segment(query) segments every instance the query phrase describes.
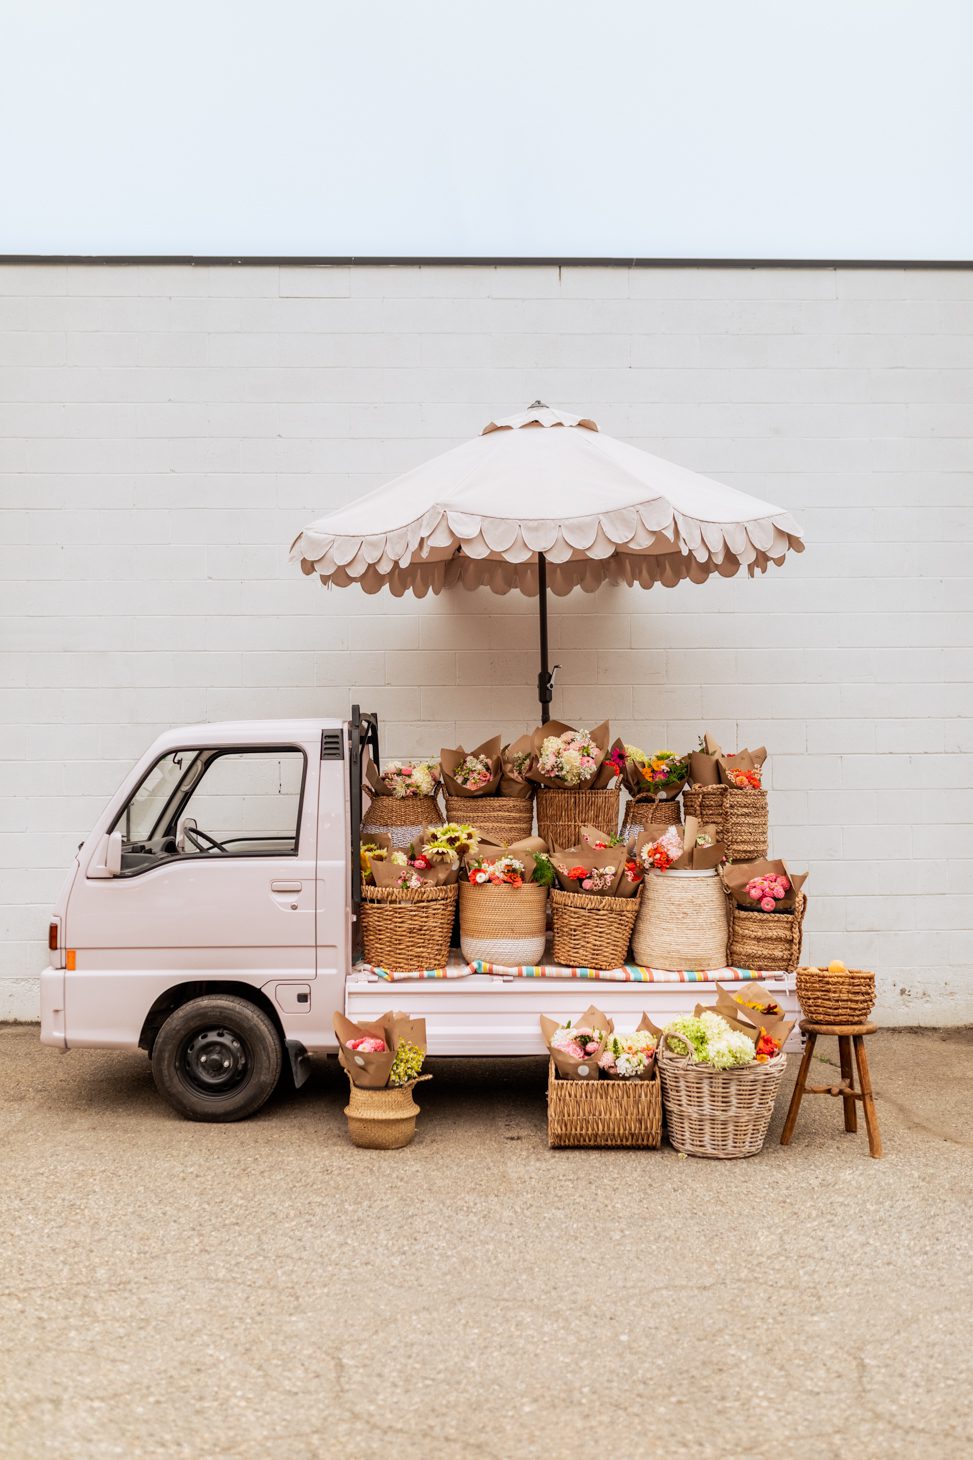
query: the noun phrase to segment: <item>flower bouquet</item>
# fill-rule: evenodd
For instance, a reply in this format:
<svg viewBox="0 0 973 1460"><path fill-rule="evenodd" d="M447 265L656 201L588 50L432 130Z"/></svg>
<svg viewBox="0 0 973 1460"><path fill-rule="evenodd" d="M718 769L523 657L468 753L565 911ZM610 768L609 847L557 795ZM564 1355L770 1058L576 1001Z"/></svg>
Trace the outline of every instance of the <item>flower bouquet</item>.
<svg viewBox="0 0 973 1460"><path fill-rule="evenodd" d="M685 788L684 803L686 812L706 821L714 821L731 861L766 856L768 841L768 818L767 795L762 784L762 772L767 753L763 746L755 750L744 749L734 754L724 752L708 732L702 739L700 749L689 756L691 784Z"/></svg>
<svg viewBox="0 0 973 1460"><path fill-rule="evenodd" d="M624 964L638 909L642 880L625 844L596 847L583 843L551 855L551 862L558 886L551 892L554 960L563 965L604 969L619 967Z"/></svg>
<svg viewBox="0 0 973 1460"><path fill-rule="evenodd" d="M630 831L649 824L678 824L681 818L677 799L685 786L689 771L688 757L680 757L668 750L647 753L632 745L624 745L623 752L622 782L629 795L624 811L623 830Z"/></svg>
<svg viewBox="0 0 973 1460"><path fill-rule="evenodd" d="M563 1022L541 1015L541 1028L550 1052L548 1087L548 1138L550 1147L626 1147L657 1148L661 1141L661 1096L655 1068L655 1043L659 1033L645 1014L633 1033L616 1033L608 1016L592 1006L574 1022Z"/></svg>
<svg viewBox="0 0 973 1460"><path fill-rule="evenodd" d="M610 1032L606 1041L605 1047L598 1061L602 1078L626 1080L630 1079L649 1080L655 1077L655 1056L660 1032L644 1013L639 1024L631 1033Z"/></svg>
<svg viewBox="0 0 973 1460"><path fill-rule="evenodd" d="M608 722L603 722L592 730L579 730L553 720L534 731L531 741L537 762L526 776L540 788L537 793L538 833L551 848L572 845L577 841L580 826L587 822L612 835L618 831L620 788L612 782L617 781L624 750L620 741L611 742Z"/></svg>
<svg viewBox="0 0 973 1460"><path fill-rule="evenodd" d="M791 872L784 861L760 859L755 861L732 863L723 868L721 874L727 896L729 919L728 961L730 965L765 970L794 971L799 965L806 900L802 890L808 874Z"/></svg>
<svg viewBox="0 0 973 1460"><path fill-rule="evenodd" d="M612 1020L594 1006L590 1007L574 1021L569 1020L562 1023L546 1015L540 1015L540 1026L554 1065L560 1077L567 1080L597 1080L600 1073L599 1061L609 1036L615 1030Z"/></svg>
<svg viewBox="0 0 973 1460"><path fill-rule="evenodd" d="M517 799L532 800L534 793L534 786L528 774L536 767L537 757L531 735L523 735L501 748L502 774L500 788L500 796Z"/></svg>
<svg viewBox="0 0 973 1460"><path fill-rule="evenodd" d="M448 962L458 892L461 858L475 850L479 840L473 827L451 824L425 827L405 851L397 847L383 860L372 857L370 871L374 885L363 884L361 918L365 958L375 966L392 971L408 971L442 967Z"/></svg>
<svg viewBox="0 0 973 1460"><path fill-rule="evenodd" d="M723 893L716 869L725 854L714 824L700 824L694 816L687 816L685 826L647 827L640 832L635 844L635 860L645 874L645 889L633 935L633 951L637 963L643 966L676 971L721 968L726 965L727 933L727 912Z"/></svg>
<svg viewBox="0 0 973 1460"><path fill-rule="evenodd" d="M350 1138L355 1145L375 1149L390 1149L403 1147L413 1139L419 1107L414 1102L412 1092L416 1083L431 1077L422 1073L427 1047L425 1021L389 1010L374 1022L356 1024L336 1010L333 1020L340 1062L348 1075L350 1086L350 1104L345 1108Z"/></svg>
<svg viewBox="0 0 973 1460"><path fill-rule="evenodd" d="M758 1063L763 1063L780 1053L796 1022L787 1019L781 1006L767 991L755 984L735 993L718 983L715 1011L735 1029L746 1034L755 1040L755 1057Z"/></svg>
<svg viewBox="0 0 973 1460"><path fill-rule="evenodd" d="M375 833L386 833L395 847L407 847L427 825L442 820L436 799L441 771L437 761L412 759L407 761L387 761L381 773L370 759L365 766L364 777L371 799L362 821L362 829L368 839L375 840Z"/></svg>
<svg viewBox="0 0 973 1460"><path fill-rule="evenodd" d="M669 1137L674 1147L685 1154L729 1160L755 1154L762 1148L787 1059L781 1052L770 1053L758 1060L757 1045L761 1031L736 1028L717 1011L698 1009L695 1014L678 1018L669 1024L660 1038L658 1059Z"/></svg>
<svg viewBox="0 0 973 1460"><path fill-rule="evenodd" d="M513 967L540 963L543 959L546 942L547 882L547 860L543 843L538 838L528 838L506 848L482 842L475 853L467 857L459 892L461 950L469 962L484 961Z"/></svg>

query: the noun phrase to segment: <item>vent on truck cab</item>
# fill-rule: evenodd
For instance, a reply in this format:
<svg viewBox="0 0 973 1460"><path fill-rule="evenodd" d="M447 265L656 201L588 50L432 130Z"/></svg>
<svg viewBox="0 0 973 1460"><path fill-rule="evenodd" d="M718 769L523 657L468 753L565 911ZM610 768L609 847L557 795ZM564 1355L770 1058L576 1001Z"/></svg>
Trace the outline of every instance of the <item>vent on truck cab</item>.
<svg viewBox="0 0 973 1460"><path fill-rule="evenodd" d="M322 730L321 747L321 760L344 760L344 747L343 730L339 728L331 730Z"/></svg>

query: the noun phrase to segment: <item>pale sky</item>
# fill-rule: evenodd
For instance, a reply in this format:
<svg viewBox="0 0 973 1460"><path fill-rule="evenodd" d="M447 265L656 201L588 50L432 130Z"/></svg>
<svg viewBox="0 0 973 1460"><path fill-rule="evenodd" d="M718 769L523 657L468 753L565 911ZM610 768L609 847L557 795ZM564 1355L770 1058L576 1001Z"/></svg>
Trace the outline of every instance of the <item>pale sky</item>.
<svg viewBox="0 0 973 1460"><path fill-rule="evenodd" d="M0 0L2 167L0 253L634 257L973 258L973 95L973 4L960 0L482 0L168 0Z"/></svg>

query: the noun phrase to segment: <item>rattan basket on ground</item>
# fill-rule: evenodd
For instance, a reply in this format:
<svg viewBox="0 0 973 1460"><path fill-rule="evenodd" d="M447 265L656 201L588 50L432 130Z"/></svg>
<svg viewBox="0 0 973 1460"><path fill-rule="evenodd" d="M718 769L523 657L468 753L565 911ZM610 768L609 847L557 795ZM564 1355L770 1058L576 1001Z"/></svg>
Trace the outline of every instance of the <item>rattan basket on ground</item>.
<svg viewBox="0 0 973 1460"><path fill-rule="evenodd" d="M658 1148L661 1142L661 1091L657 1073L650 1079L599 1079L590 1081L559 1078L553 1059L549 1064L548 1097L548 1141L551 1148L578 1147L627 1147Z"/></svg>
<svg viewBox="0 0 973 1460"><path fill-rule="evenodd" d="M508 966L534 965L542 962L546 943L547 888L531 882L519 888L492 885L478 886L463 881L459 887L460 943L463 956L469 961L481 960Z"/></svg>
<svg viewBox="0 0 973 1460"><path fill-rule="evenodd" d="M682 870L649 873L644 880L641 905L633 934L634 961L642 966L674 971L716 969L726 967L727 939L727 911L725 894L715 868L702 871Z"/></svg>
<svg viewBox="0 0 973 1460"><path fill-rule="evenodd" d="M681 821L681 809L678 799L656 801L649 797L631 797L627 802L624 811L621 830L621 835L626 838L633 833L638 833L644 826L657 825L661 828L671 825L679 825Z"/></svg>
<svg viewBox="0 0 973 1460"><path fill-rule="evenodd" d="M696 816L701 824L716 823L718 840L723 841L729 860L742 861L765 857L768 849L768 808L767 791L730 788L719 786L686 787L683 794L685 816Z"/></svg>
<svg viewBox="0 0 973 1460"><path fill-rule="evenodd" d="M442 968L448 963L458 888L453 884L445 887L425 887L418 889L363 887L361 913L363 947L365 959L377 967L392 971L407 971Z"/></svg>
<svg viewBox="0 0 973 1460"><path fill-rule="evenodd" d="M361 823L363 841L368 839L368 833L382 833L389 836L393 848L407 849L411 843L419 839L428 826L442 824L443 817L436 797L419 796L399 798L391 796L374 796L367 807Z"/></svg>
<svg viewBox="0 0 973 1460"><path fill-rule="evenodd" d="M868 1022L875 1000L875 977L872 971L850 969L833 973L821 968L811 967L798 967L796 975L796 992L804 1016L812 1023L842 1025L862 1024Z"/></svg>
<svg viewBox="0 0 973 1460"><path fill-rule="evenodd" d="M397 1149L408 1145L415 1136L416 1120L421 1108L413 1100L414 1086L421 1081L430 1079L431 1075L422 1075L402 1086L373 1089L359 1088L349 1079L350 1088L349 1103L345 1108L349 1137L355 1146L371 1149Z"/></svg>
<svg viewBox="0 0 973 1460"><path fill-rule="evenodd" d="M794 972L800 961L803 923L806 909L806 899L803 893L797 893L793 912L765 912L740 908L727 893L729 926L727 960L728 966L760 970Z"/></svg>
<svg viewBox="0 0 973 1460"><path fill-rule="evenodd" d="M763 1145L787 1061L783 1053L766 1062L720 1070L694 1061L688 1056L675 1056L668 1047L669 1033L663 1032L657 1057L669 1140L676 1150L694 1156L719 1159L732 1159L758 1154Z"/></svg>
<svg viewBox="0 0 973 1460"><path fill-rule="evenodd" d="M593 826L611 836L618 833L621 791L616 788L597 790L539 788L537 792L537 833L550 849L574 847L578 842L581 827L585 825Z"/></svg>
<svg viewBox="0 0 973 1460"><path fill-rule="evenodd" d="M632 897L613 897L587 893L568 892L554 888L551 893L554 962L570 967L609 969L621 967L626 961L633 928L638 915L641 891Z"/></svg>
<svg viewBox="0 0 973 1460"><path fill-rule="evenodd" d="M533 821L533 798L520 798L496 796L470 797L457 797L446 795L446 821L473 826L480 834L482 839L501 845L508 845L531 836Z"/></svg>

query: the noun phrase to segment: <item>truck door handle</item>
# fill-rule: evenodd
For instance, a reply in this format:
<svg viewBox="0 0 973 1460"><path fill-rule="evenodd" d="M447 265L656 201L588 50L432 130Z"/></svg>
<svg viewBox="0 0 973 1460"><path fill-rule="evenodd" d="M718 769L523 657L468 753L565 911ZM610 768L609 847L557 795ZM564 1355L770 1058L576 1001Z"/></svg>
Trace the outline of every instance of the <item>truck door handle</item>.
<svg viewBox="0 0 973 1460"><path fill-rule="evenodd" d="M271 891L285 893L301 892L304 884L300 881L271 881Z"/></svg>

